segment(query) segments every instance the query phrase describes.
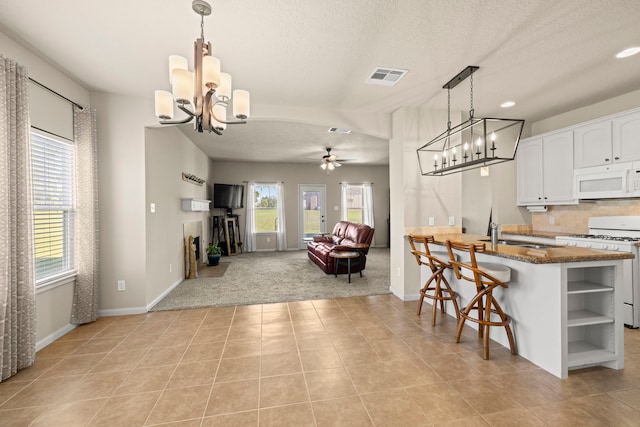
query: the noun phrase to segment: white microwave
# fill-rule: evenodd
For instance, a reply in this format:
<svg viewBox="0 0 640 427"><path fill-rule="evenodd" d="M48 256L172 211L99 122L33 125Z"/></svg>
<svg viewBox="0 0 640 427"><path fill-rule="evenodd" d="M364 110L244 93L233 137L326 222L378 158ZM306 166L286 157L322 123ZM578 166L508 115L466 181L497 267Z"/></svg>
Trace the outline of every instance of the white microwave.
<svg viewBox="0 0 640 427"><path fill-rule="evenodd" d="M640 197L640 162L624 163L578 169L574 170L574 196L578 199L628 198L631 197Z"/></svg>

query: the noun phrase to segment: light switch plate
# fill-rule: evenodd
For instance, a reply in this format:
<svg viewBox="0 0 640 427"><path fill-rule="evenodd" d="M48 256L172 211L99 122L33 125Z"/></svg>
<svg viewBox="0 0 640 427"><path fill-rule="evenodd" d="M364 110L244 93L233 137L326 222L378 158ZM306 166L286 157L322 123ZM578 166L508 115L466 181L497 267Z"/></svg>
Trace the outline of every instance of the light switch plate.
<svg viewBox="0 0 640 427"><path fill-rule="evenodd" d="M449 226L451 226L455 225L455 217L453 216L449 216Z"/></svg>
<svg viewBox="0 0 640 427"><path fill-rule="evenodd" d="M428 220L428 225L431 226L435 225L435 222L434 217L429 217Z"/></svg>
<svg viewBox="0 0 640 427"><path fill-rule="evenodd" d="M156 211L156 207L155 203L150 203L150 211L151 213L155 213Z"/></svg>

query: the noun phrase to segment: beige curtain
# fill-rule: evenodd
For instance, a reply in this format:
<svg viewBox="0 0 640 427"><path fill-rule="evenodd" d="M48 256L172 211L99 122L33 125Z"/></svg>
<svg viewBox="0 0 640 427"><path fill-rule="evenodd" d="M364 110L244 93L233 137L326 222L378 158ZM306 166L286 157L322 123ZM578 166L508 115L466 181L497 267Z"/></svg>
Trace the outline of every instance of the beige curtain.
<svg viewBox="0 0 640 427"><path fill-rule="evenodd" d="M76 185L76 199L75 256L77 268L77 274L75 284L71 322L77 324L88 323L96 320L98 312L98 279L99 275L98 254L98 205L96 116L95 110L88 108L81 108L74 106L75 181Z"/></svg>
<svg viewBox="0 0 640 427"><path fill-rule="evenodd" d="M1 374L0 381L8 378L21 369L32 365L35 359L35 346L36 338L34 253L32 235L32 202L29 107L28 102L28 74L26 68L7 58L0 55L0 362Z"/></svg>

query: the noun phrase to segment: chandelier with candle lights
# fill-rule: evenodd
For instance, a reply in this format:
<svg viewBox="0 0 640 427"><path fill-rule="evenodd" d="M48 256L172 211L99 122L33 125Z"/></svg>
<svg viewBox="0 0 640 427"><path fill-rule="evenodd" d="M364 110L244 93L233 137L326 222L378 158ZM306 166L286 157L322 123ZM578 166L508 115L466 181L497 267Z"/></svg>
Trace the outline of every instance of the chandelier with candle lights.
<svg viewBox="0 0 640 427"><path fill-rule="evenodd" d="M172 92L161 90L155 91L155 112L160 124L179 124L188 123L193 120L195 130L199 132L208 131L221 135L227 124L245 124L250 115L250 100L249 91L237 89L231 92L232 79L229 74L221 72L220 60L212 55L211 43L204 40L204 16L211 15L211 6L204 0L193 0L192 5L193 10L201 16L201 36L195 41L194 58L194 72L188 70L187 59L181 56L173 55L169 57L169 76L172 87ZM180 110L186 113L187 117L181 120L172 120L174 115L174 102ZM239 120L227 121L227 106L233 98L233 116Z"/></svg>
<svg viewBox="0 0 640 427"><path fill-rule="evenodd" d="M486 118L474 118L473 97L473 73L478 70L479 66L468 66L442 87L447 90L448 100L448 116L447 129L441 134L417 150L418 159L422 175L441 176L508 161L514 159L524 124L524 120L516 119ZM450 90L470 76L470 93L471 105L468 119L454 127L451 127L451 111Z"/></svg>

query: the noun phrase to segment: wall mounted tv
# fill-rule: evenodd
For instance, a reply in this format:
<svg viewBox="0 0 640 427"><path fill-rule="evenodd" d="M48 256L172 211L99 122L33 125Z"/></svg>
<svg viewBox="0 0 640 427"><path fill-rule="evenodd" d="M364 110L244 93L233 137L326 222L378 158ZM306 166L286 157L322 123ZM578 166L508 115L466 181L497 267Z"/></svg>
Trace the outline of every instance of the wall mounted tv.
<svg viewBox="0 0 640 427"><path fill-rule="evenodd" d="M213 207L217 208L229 209L244 208L244 185L237 185L214 183L213 192Z"/></svg>

